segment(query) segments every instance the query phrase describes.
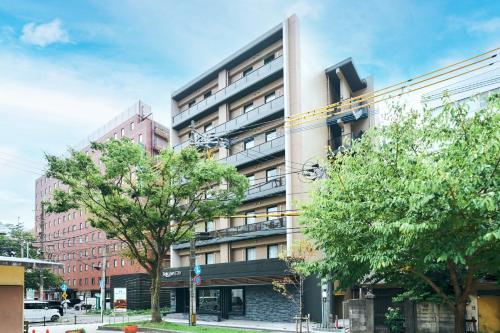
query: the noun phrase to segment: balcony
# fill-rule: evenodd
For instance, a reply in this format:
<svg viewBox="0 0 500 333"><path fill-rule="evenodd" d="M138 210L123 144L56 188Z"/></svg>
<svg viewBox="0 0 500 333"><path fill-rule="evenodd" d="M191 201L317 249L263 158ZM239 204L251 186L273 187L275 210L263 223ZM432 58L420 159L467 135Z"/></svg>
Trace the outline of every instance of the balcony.
<svg viewBox="0 0 500 333"><path fill-rule="evenodd" d="M342 107L336 109L332 115L327 119L327 125L331 125L336 124L340 122L345 123L351 122L367 118L369 114L369 107L364 105L368 102L364 101L355 104L343 107L346 111L342 111Z"/></svg>
<svg viewBox="0 0 500 333"><path fill-rule="evenodd" d="M172 122L172 126L174 129L178 129L188 124L191 120L200 118L201 117L219 105L235 99L244 94L250 89L255 89L268 83L281 75L282 75L283 65L283 58L280 57L267 64L255 70L242 78L223 88L207 98L191 107L189 109L174 116Z"/></svg>
<svg viewBox="0 0 500 333"><path fill-rule="evenodd" d="M266 197L274 196L286 192L285 183L285 176L279 177L256 186L252 186L248 189L245 198L241 201L247 202L259 199Z"/></svg>
<svg viewBox="0 0 500 333"><path fill-rule="evenodd" d="M284 97L280 96L275 99L252 110L226 122L216 127L210 132L215 134L217 137L229 135L233 132L239 130L244 127L269 119L278 114L284 110Z"/></svg>
<svg viewBox="0 0 500 333"><path fill-rule="evenodd" d="M205 246L222 243L239 241L249 239L278 235L282 235L286 234L286 219L282 217L280 218L254 223L223 229L217 230L210 232L211 239L198 241L196 243L196 247ZM189 242L172 245L175 250L186 249L190 247Z"/></svg>
<svg viewBox="0 0 500 333"><path fill-rule="evenodd" d="M278 116L284 109L284 97L280 96L273 100L237 117L217 126L207 133L213 133L216 137L220 137L229 135L232 133L250 125L257 124L262 121L268 120ZM178 152L190 145L190 141L188 140L180 144L174 145L174 151Z"/></svg>
<svg viewBox="0 0 500 333"><path fill-rule="evenodd" d="M280 136L280 137L256 146L247 150L245 150L220 160L222 163L226 163L231 164L238 168L254 163L259 163L257 162L267 160L270 158L278 155L284 152L285 148L284 142L285 144L284 136Z"/></svg>

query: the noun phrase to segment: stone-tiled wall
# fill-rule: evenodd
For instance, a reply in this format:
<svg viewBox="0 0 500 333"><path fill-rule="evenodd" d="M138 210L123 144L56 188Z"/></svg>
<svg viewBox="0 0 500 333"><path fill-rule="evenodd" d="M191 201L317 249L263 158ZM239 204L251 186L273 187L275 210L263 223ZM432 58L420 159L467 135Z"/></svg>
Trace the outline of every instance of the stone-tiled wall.
<svg viewBox="0 0 500 333"><path fill-rule="evenodd" d="M245 286L245 316L240 316L230 315L230 319L256 320L260 321L283 322L292 322L294 316L298 315L298 306L292 301L287 299L275 291L273 289L271 285L265 285L261 286ZM294 299L298 301L298 295L295 295Z"/></svg>

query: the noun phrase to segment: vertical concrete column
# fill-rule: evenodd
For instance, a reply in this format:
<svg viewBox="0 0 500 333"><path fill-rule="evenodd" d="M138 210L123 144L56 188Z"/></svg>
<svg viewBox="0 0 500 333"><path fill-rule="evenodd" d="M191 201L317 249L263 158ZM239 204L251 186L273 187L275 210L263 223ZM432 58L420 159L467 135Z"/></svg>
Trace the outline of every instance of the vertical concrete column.
<svg viewBox="0 0 500 333"><path fill-rule="evenodd" d="M370 333L374 333L375 332L375 328L374 317L375 317L374 310L374 301L375 295L373 294L369 291L365 296L366 312L366 332Z"/></svg>

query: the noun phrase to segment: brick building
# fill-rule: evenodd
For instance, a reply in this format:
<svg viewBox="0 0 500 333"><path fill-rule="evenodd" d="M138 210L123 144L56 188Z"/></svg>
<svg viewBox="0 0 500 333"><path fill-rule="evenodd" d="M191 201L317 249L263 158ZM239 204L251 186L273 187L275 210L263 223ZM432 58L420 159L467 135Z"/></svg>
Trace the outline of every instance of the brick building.
<svg viewBox="0 0 500 333"><path fill-rule="evenodd" d="M64 265L53 270L64 279L68 287L67 293L70 298L78 297L82 298L91 297L100 292L99 282L101 278L101 268L103 260L105 247L107 252L106 283L106 296L109 297L109 285L110 277L144 272L143 268L135 262L120 255L126 246L115 240L107 240L105 233L92 227L87 221L87 217L84 210L72 210L65 213L44 215L45 224L41 226L41 202L50 200L53 191L62 186L59 181L43 177L36 179L35 191L36 215L35 232L37 239L37 247L43 249L44 258L56 261ZM129 138L141 145L151 154L155 154L168 145L169 130L151 119L151 108L139 101L126 111L119 115L88 137L74 148L84 151L90 151L89 145L91 141L105 141L111 139ZM44 298L58 298L58 289L45 292ZM97 155L92 157L99 163Z"/></svg>

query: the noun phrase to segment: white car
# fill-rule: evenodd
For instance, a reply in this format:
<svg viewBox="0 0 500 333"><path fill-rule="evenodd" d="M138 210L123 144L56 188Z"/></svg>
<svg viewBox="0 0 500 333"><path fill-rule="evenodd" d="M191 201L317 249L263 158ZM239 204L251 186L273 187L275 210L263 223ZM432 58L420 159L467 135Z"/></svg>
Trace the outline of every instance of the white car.
<svg viewBox="0 0 500 333"><path fill-rule="evenodd" d="M51 321L55 321L59 320L60 316L58 309L50 309L48 302L38 301L24 301L24 320L32 322Z"/></svg>

